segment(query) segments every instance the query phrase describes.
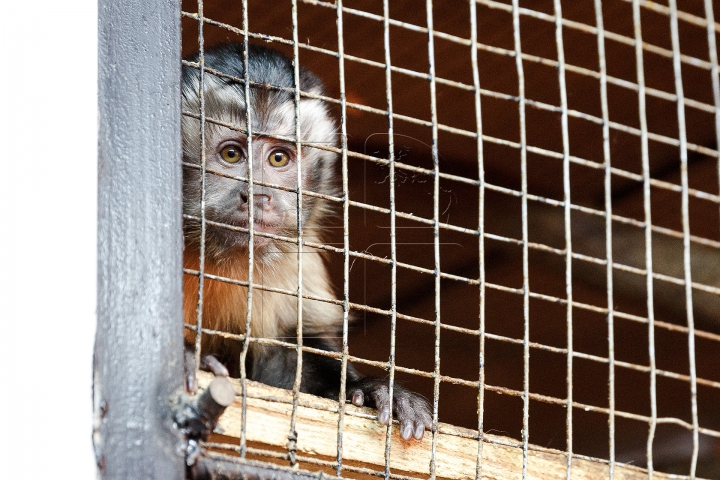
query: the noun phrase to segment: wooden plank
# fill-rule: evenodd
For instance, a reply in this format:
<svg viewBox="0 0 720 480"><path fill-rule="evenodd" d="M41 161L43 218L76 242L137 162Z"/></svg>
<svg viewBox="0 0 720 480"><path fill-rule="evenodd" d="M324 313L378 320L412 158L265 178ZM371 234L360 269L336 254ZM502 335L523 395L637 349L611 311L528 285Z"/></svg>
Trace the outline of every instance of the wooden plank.
<svg viewBox="0 0 720 480"><path fill-rule="evenodd" d="M292 392L248 381L247 420L246 433L248 441L272 447L286 447L292 404ZM337 449L337 402L301 393L297 415L298 452L308 456L335 458ZM346 405L343 439L343 458L384 470L385 428L374 420L374 410ZM477 455L477 432L440 423L436 453L438 477L456 479L475 478ZM522 478L522 448L500 444L518 441L504 437L486 434L483 449L482 478L510 480ZM403 441L394 427L392 439L390 463L392 471L403 471L415 476L424 477L428 475L431 449L431 436L428 431L422 441ZM528 478L541 480L565 478L567 458L563 452L533 447L528 456ZM572 459L572 479L589 480L609 477L609 465L580 459ZM219 426L225 436L239 438L241 426L241 402L238 396L233 405L229 407L220 419ZM616 465L615 480L645 479L649 476L638 468ZM198 372L198 383L201 389L206 387L213 376L207 373ZM654 479L668 479L669 475L655 473ZM238 379L230 379L239 393L240 385ZM343 474L352 477L352 471Z"/></svg>

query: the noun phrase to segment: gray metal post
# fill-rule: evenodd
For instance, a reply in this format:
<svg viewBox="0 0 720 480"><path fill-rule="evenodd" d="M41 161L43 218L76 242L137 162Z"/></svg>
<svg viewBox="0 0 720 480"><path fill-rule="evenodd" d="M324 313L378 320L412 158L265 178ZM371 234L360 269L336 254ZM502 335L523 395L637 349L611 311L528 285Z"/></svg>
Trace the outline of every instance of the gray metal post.
<svg viewBox="0 0 720 480"><path fill-rule="evenodd" d="M98 324L95 348L94 398L96 423L94 437L101 479L184 479L184 469L180 435L173 426L167 398L183 386L182 279L180 95L180 2L176 0L139 0L122 2L99 0L99 115Z"/></svg>

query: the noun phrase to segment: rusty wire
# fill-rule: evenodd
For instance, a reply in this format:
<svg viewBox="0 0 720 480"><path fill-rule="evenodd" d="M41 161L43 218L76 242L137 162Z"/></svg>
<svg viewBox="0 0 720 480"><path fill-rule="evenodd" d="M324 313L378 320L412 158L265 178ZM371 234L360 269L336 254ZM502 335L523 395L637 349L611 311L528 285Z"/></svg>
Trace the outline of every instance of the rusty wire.
<svg viewBox="0 0 720 480"><path fill-rule="evenodd" d="M340 137L342 172L342 194L343 200L342 204L343 230L343 300L342 304L343 310L341 373L340 388L338 399L339 410L338 415L337 450L335 470L338 476L342 476L343 460L343 433L345 409L345 400L347 396L347 375L349 316L350 311L349 288L350 253L349 240L349 199L347 129L347 107L345 85L344 52L342 5L342 0L338 0L337 20L338 54L338 70L341 117Z"/></svg>
<svg viewBox="0 0 720 480"><path fill-rule="evenodd" d="M713 93L715 121L716 143L720 146L720 67L718 61L718 56L715 32L714 28L715 24L713 6L712 0L705 0L704 5L706 16L707 39L711 68L711 80ZM718 186L720 192L720 160L718 163Z"/></svg>
<svg viewBox="0 0 720 480"><path fill-rule="evenodd" d="M296 316L297 320L296 335L296 352L297 356L295 376L293 387L293 402L288 439L288 450L291 466L296 466L295 453L297 437L297 433L295 429L298 403L302 378L303 328L303 254L304 249L303 232L303 222L302 207L303 203L302 186L302 145L300 125L300 68L297 11L297 0L292 0L292 25L293 47L294 90L294 115L295 129L297 200L296 208L297 228L297 249L296 253L297 269L297 299Z"/></svg>
<svg viewBox="0 0 720 480"><path fill-rule="evenodd" d="M396 162L394 146L394 126L392 92L392 69L390 51L390 31L389 0L383 0L383 45L385 65L385 92L388 115L388 147L390 222L390 245L391 259L390 326L391 330L390 349L388 362L389 370L389 397L393 397L396 366L395 357L397 322L398 315L397 308L397 259L396 236L396 219L397 215L395 199L395 172ZM387 479L391 474L390 458L391 452L391 436L393 423L389 422L385 434L385 464L384 475ZM343 11L342 4L338 4L338 17L342 16ZM391 401L390 411L391 419L393 406Z"/></svg>
<svg viewBox="0 0 720 480"><path fill-rule="evenodd" d="M426 11L428 42L429 81L430 87L431 132L432 138L431 151L433 166L433 233L434 269L433 273L434 279L434 350L433 393L432 442L430 465L430 479L434 480L436 476L436 457L438 426L440 376L440 345L441 323L440 298L441 294L440 233L439 225L440 219L439 199L440 195L440 162L438 148L438 120L436 86L435 61L433 25L434 25L432 0L426 0Z"/></svg>
<svg viewBox="0 0 720 480"><path fill-rule="evenodd" d="M600 95L603 124L603 160L605 165L604 188L606 265L606 279L608 350L608 420L609 479L613 480L615 472L616 439L615 424L615 369L616 365L615 356L614 312L613 275L612 216L612 197L611 180L612 176L611 167L608 95L607 88L607 70L605 50L605 34L601 0L595 0L594 4L597 28L597 37L600 78Z"/></svg>
<svg viewBox="0 0 720 480"><path fill-rule="evenodd" d="M688 329L688 347L690 382L690 394L692 423L693 445L690 472L690 477L695 478L699 453L699 425L697 395L697 381L695 345L695 335L690 258L690 222L688 190L689 186L688 171L688 155L683 85L681 69L678 18L678 13L676 0L669 0L670 12L670 26L671 34L674 77L677 102L678 133L680 144L680 165L682 192L682 201L681 210L683 234L683 265L685 284L685 297L686 317Z"/></svg>
<svg viewBox="0 0 720 480"><path fill-rule="evenodd" d="M656 357L655 352L654 285L653 280L652 233L648 226L652 224L651 216L649 147L646 111L646 93L644 75L644 62L642 44L642 32L639 0L633 0L633 23L635 35L635 54L638 89L638 108L641 131L641 148L643 181L643 206L645 225L644 231L645 247L645 268L648 273L646 277L648 328L648 347L650 383L650 407L651 413L646 448L647 467L651 479L653 474L653 442L658 423L657 412Z"/></svg>
<svg viewBox="0 0 720 480"><path fill-rule="evenodd" d="M571 479L573 452L573 351L572 265L573 257L572 253L571 216L570 151L568 119L568 103L565 72L565 58L562 31L563 26L560 0L554 0L553 8L555 15L555 36L558 59L558 81L560 93L561 121L563 153L563 179L565 258L565 291L567 300L566 311L566 334L567 340L566 373L567 402L566 411L566 452L567 456L566 473L567 480Z"/></svg>
<svg viewBox="0 0 720 480"><path fill-rule="evenodd" d="M200 112L199 116L200 126L200 143L201 161L200 165L201 173L200 185L201 189L200 224L201 228L198 279L198 294L196 316L195 339L195 365L200 365L201 359L202 321L204 294L205 266L205 244L207 229L207 224L205 207L206 191L206 176L207 162L205 149L206 145L205 115L204 48L203 9L203 0L197 0L199 23L198 39L199 51L198 57L199 71L198 95L200 102Z"/></svg>
<svg viewBox="0 0 720 480"><path fill-rule="evenodd" d="M239 452L242 458L246 456L247 394L247 380L246 361L250 344L250 337L248 333L243 340L242 350L239 358L241 381L241 399L242 403L241 422L241 432L239 446ZM248 189L248 225L254 225L254 193L253 156L252 143L253 139L251 110L246 107L245 116L247 139L247 155L248 175L247 179ZM245 326L245 332L251 332L254 283L254 229L250 228L248 232L248 265L247 300ZM248 9L247 0L243 0L242 7L244 39L244 57L243 61L244 83L244 97L245 105L251 105L249 73L248 44Z"/></svg>
<svg viewBox="0 0 720 480"><path fill-rule="evenodd" d="M477 333L479 337L478 382L478 394L477 398L478 408L478 447L475 478L481 480L482 474L484 430L485 396L485 378L486 328L486 285L485 262L485 190L483 132L482 128L480 82L477 52L477 6L475 0L469 0L469 14L471 31L470 56L473 78L475 117L477 132L478 191L478 260L479 276L478 280L479 294L479 327Z"/></svg>

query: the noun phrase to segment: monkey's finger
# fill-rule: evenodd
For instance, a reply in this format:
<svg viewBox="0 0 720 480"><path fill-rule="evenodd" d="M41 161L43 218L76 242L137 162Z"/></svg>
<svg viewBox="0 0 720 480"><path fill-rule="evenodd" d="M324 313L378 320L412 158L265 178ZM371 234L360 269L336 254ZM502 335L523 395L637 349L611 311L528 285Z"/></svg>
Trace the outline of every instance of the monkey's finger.
<svg viewBox="0 0 720 480"><path fill-rule="evenodd" d="M186 391L190 392L194 392L197 386L195 369L196 370L195 360L195 356L193 351L186 347L184 357L185 379Z"/></svg>
<svg viewBox="0 0 720 480"><path fill-rule="evenodd" d="M360 391L359 389L350 392L351 400L352 404L356 406L360 407L364 405L364 394L361 389Z"/></svg>
<svg viewBox="0 0 720 480"><path fill-rule="evenodd" d="M225 365L212 355L207 355L202 357L200 365L201 369L212 372L216 376L221 376L228 377L229 373Z"/></svg>
<svg viewBox="0 0 720 480"><path fill-rule="evenodd" d="M417 423L421 423L426 429L432 429L432 411L430 406L427 401L423 398L416 395L413 399L413 408L417 415Z"/></svg>
<svg viewBox="0 0 720 480"><path fill-rule="evenodd" d="M405 440L409 440L412 438L413 430L413 423L410 421L406 421L402 423L401 424L400 429L400 433L401 437Z"/></svg>
<svg viewBox="0 0 720 480"><path fill-rule="evenodd" d="M422 415L422 421L426 429L428 429L428 430L432 428L432 417L431 413L427 410L425 410Z"/></svg>
<svg viewBox="0 0 720 480"><path fill-rule="evenodd" d="M433 422L431 414L428 412L423 416L423 420L424 424L427 429L431 429L433 424Z"/></svg>
<svg viewBox="0 0 720 480"><path fill-rule="evenodd" d="M372 390L371 396L373 397L378 413L378 421L382 424L389 425L391 418L391 400L389 394L388 387L384 385L381 385Z"/></svg>
<svg viewBox="0 0 720 480"><path fill-rule="evenodd" d="M185 379L186 391L188 392L192 392L196 390L197 386L196 376L194 371L190 371L186 373Z"/></svg>
<svg viewBox="0 0 720 480"><path fill-rule="evenodd" d="M414 438L418 440L420 440L424 437L425 426L422 421L419 421L415 423L415 428L413 434Z"/></svg>
<svg viewBox="0 0 720 480"><path fill-rule="evenodd" d="M413 410L411 403L403 393L400 393L395 399L396 413L397 417L400 422L400 435L405 440L410 440L413 433L413 426L415 418L415 413Z"/></svg>
<svg viewBox="0 0 720 480"><path fill-rule="evenodd" d="M388 407L384 407L380 409L378 409L378 420L381 424L388 425L390 424L391 417L389 405Z"/></svg>

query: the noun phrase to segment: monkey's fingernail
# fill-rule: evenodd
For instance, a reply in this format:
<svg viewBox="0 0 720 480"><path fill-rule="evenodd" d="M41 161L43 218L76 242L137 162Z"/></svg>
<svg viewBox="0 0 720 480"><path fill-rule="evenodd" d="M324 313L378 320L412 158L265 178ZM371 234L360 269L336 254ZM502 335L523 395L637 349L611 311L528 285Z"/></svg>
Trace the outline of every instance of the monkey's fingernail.
<svg viewBox="0 0 720 480"><path fill-rule="evenodd" d="M352 402L354 405L359 407L364 405L364 396L363 392L359 391L356 392L352 394Z"/></svg>
<svg viewBox="0 0 720 480"><path fill-rule="evenodd" d="M418 423L415 425L415 429L413 435L415 439L420 440L422 439L424 434L425 428L423 424L422 423Z"/></svg>
<svg viewBox="0 0 720 480"><path fill-rule="evenodd" d="M404 440L410 440L412 433L412 423L408 422L407 423L403 423L401 426L400 432L401 436Z"/></svg>
<svg viewBox="0 0 720 480"><path fill-rule="evenodd" d="M389 425L390 419L390 414L389 409L383 409L378 412L378 420L380 423L385 425Z"/></svg>

